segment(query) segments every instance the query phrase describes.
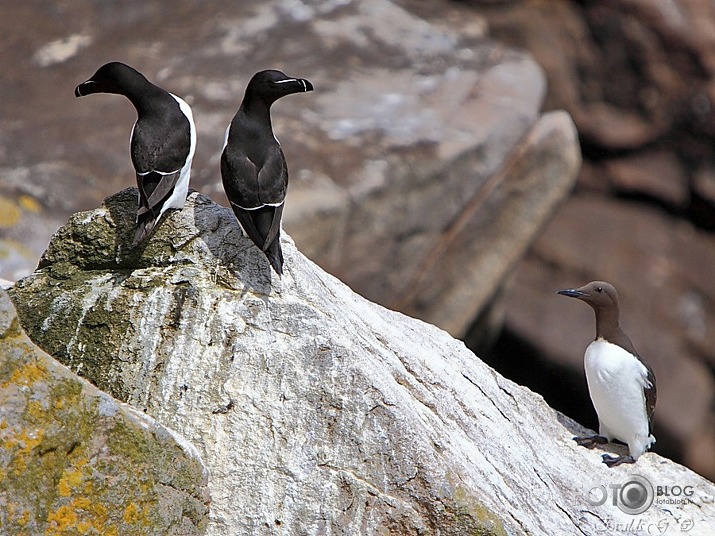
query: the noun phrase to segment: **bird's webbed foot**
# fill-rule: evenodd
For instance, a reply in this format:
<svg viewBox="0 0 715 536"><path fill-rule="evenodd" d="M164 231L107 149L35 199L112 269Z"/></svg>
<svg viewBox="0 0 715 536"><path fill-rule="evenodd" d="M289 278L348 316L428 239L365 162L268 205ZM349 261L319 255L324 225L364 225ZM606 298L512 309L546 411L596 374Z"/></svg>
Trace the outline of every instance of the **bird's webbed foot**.
<svg viewBox="0 0 715 536"><path fill-rule="evenodd" d="M625 463L630 464L635 463L636 460L630 455L624 456L611 456L607 454L603 454L602 457L603 463L612 468Z"/></svg>
<svg viewBox="0 0 715 536"><path fill-rule="evenodd" d="M592 436L574 437L573 440L579 445L591 449L600 444L604 444L608 443L608 439L606 437L598 435L594 435Z"/></svg>

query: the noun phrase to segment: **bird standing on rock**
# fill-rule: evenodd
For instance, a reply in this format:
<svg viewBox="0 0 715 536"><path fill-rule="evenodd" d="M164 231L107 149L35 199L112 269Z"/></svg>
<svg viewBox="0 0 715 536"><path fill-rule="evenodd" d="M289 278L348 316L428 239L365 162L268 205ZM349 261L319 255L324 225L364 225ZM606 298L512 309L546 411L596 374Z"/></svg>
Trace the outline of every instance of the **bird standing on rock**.
<svg viewBox="0 0 715 536"><path fill-rule="evenodd" d="M129 99L136 109L138 117L132 129L130 140L130 152L139 191L139 204L136 217L136 231L131 247L135 247L144 241L158 224L168 209L183 209L188 192L191 165L196 143L196 131L190 106L182 99L149 82L143 75L131 67L119 62L112 62L104 65L89 79L75 88L76 98L95 93L109 93L123 95Z"/></svg>
<svg viewBox="0 0 715 536"><path fill-rule="evenodd" d="M577 443L588 448L616 439L628 444L630 455L614 457L603 453L603 462L610 467L626 463L634 463L656 440L651 434L653 414L656 402L656 381L652 369L639 357L630 340L619 326L619 302L615 287L607 282L594 281L580 288L560 290L558 294L576 298L588 304L594 309L596 318L596 339L586 349L584 363L590 397L599 418L599 435L573 438Z"/></svg>
<svg viewBox="0 0 715 536"><path fill-rule="evenodd" d="M281 147L272 130L270 108L276 100L289 94L312 91L314 87L308 80L290 77L277 70L264 70L255 74L250 81L239 109L226 131L221 160L221 174L224 188L232 209L245 233L267 257L272 267L279 276L283 273L283 258L280 242L280 228L288 181L287 165Z"/></svg>

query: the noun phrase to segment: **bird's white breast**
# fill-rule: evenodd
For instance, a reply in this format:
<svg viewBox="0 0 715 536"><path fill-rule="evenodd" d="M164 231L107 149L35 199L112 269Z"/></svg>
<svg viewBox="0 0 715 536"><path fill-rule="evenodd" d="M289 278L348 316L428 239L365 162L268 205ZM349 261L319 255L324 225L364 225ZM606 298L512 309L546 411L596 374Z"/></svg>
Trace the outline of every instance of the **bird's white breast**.
<svg viewBox="0 0 715 536"><path fill-rule="evenodd" d="M643 389L648 384L646 367L633 355L621 347L602 339L596 339L586 350L584 364L590 395L600 421L616 438L629 443L635 436L648 438L648 422Z"/></svg>
<svg viewBox="0 0 715 536"><path fill-rule="evenodd" d="M184 205L188 192L190 177L191 167L196 145L197 137L195 124L190 106L182 99L176 95L169 93L177 102L181 111L188 120L190 127L190 146L189 153L180 171L179 177L171 195L162 206L161 215L169 208L182 209Z"/></svg>

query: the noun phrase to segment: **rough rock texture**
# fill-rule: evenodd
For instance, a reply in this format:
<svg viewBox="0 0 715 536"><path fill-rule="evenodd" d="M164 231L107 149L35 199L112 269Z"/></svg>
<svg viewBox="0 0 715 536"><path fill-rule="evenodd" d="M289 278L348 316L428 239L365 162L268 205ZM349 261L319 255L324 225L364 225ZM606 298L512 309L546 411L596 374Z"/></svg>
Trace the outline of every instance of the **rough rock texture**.
<svg viewBox="0 0 715 536"><path fill-rule="evenodd" d="M346 1L175 0L168 12L160 2L127 3L120 12L94 0L59 2L6 0L0 23L0 64L11 66L0 77L0 163L0 204L11 208L0 212L0 276L13 280L32 271L51 234L73 212L96 206L104 197L134 183L126 142L135 111L124 99L107 95L77 102L71 89L107 59L120 59L136 65L152 79L187 98L193 104L199 135L192 186L221 201L217 161L224 133L251 73L272 65L314 80L317 90L307 97L277 104L273 122L287 156L292 177L285 224L303 252L361 292L394 308L403 294L387 292L418 275L403 278L390 254L399 253L402 270L423 266L472 202L465 199L487 185L500 165L509 162L544 110L566 109L575 120L586 157L576 196L595 191L620 200L614 207L646 203L655 208L647 219L629 220L641 233L646 222L693 229L708 258L715 245L696 228L715 229L715 191L713 39L715 19L712 0L576 0ZM693 297L687 329L679 320L660 325L669 335L657 362L679 358L670 348L685 349L685 362L699 362L700 377L672 385L666 372L658 374L663 390L680 396L662 399L656 416L659 440L657 447L715 480L712 454L694 455L702 443L672 424L679 407L689 404L693 387L706 380L713 391L713 346L692 337L715 311L709 292L677 278L649 279L649 288ZM539 259L528 260L507 292L507 339L526 343L547 363L524 359L519 370L540 369L530 379L541 379L550 359L544 352L565 340L538 341L510 320L520 314L561 327L573 309L526 308L518 301L539 281L545 293L593 277L612 279L620 288L643 285L640 271L609 268L627 263L607 252L620 237L600 238L597 222L586 222L572 209L559 224L581 229L590 225L590 245L599 243L589 274L554 264L544 273L529 273ZM430 272L432 288L467 297L466 319L492 285L451 274L457 268L451 261ZM550 400L565 393L563 378L573 376L568 393L586 396L582 368L560 369L539 387ZM421 177L410 185L416 196L389 198L389 185L413 175ZM703 265L698 257L677 258L675 274L696 270ZM464 144L467 158L441 157L454 144ZM385 211L400 218L394 235L379 226L388 221ZM417 299L408 310L439 324ZM577 405L566 395L563 410L591 409L587 398ZM471 168L470 151L490 155L484 165ZM498 302L489 321L491 333L500 325ZM587 340L577 340L571 349L575 361ZM704 398L696 414L714 413ZM450 202L439 200L440 188L448 188ZM476 232L471 247L478 247L485 233ZM457 316L457 299L443 311ZM636 332L633 339L646 340L650 331ZM486 202L476 214L492 214ZM343 233L355 239L344 249ZM370 232L354 224L358 215ZM571 243L569 253L578 253L580 245ZM555 233L544 238L557 246ZM456 248L446 258L459 258Z"/></svg>
<svg viewBox="0 0 715 536"><path fill-rule="evenodd" d="M0 190L12 203L19 194L35 197L54 213L86 209L134 181L125 143L134 115L130 105L117 97L101 96L77 103L71 89L110 56L132 63L150 78L189 100L200 132L191 185L225 204L217 166L225 128L238 107L247 80L257 70L272 66L310 79L317 89L313 94L274 106L274 127L287 155L291 176L284 226L305 254L369 299L401 308L459 335L492 298L494 290L574 183L580 159L574 126L565 114L540 117L546 82L542 70L528 55L486 39L480 21L456 27L427 21L389 0L335 1L221 1L203 5L179 0L168 14L157 4L126 6L121 17L95 3L79 2L70 12L59 6L40 8L48 29L36 37L15 34L33 10L17 10L1 24L27 49L20 76L6 92L0 110L7 109L13 130L0 144L10 161L0 172ZM44 137L41 151L19 141L35 136L41 114ZM507 234L491 225L501 215L501 226L510 225L512 240L495 242L491 233ZM32 84L53 89L43 97L22 89ZM30 233L16 225L7 234L17 242ZM160 27L145 24L155 16L165 21ZM83 184L77 195L65 195L74 184ZM46 228L38 228L32 235L50 238ZM24 220L41 216L21 210ZM29 95L44 102L29 107ZM0 276L5 273L0 255Z"/></svg>
<svg viewBox="0 0 715 536"><path fill-rule="evenodd" d="M492 36L501 41L518 45L532 52L547 72L551 88L547 102L547 106L566 107L574 117L584 142L588 147L602 149L601 157L616 151L647 150L657 146L679 151L703 142L715 134L715 119L711 105L715 92L715 10L712 2L697 0L654 1L650 0L598 0L584 3L550 0L536 3L521 0L498 6L480 6L475 15L487 17ZM684 136L680 141L669 137L676 132Z"/></svg>
<svg viewBox="0 0 715 536"><path fill-rule="evenodd" d="M396 266L392 279L399 282L397 298L385 301L393 308L434 323L456 336L464 334L490 301L515 264L524 254L544 222L548 220L555 208L569 193L580 165L580 155L576 142L576 133L567 114L555 112L543 116L521 142L518 149L495 175L489 178L465 204L460 213L430 245L426 253L418 254L416 266ZM415 213L427 213L426 204L435 202L438 194L425 200L425 208ZM407 247L410 241L397 240L393 248ZM385 260L384 266L393 265Z"/></svg>
<svg viewBox="0 0 715 536"><path fill-rule="evenodd" d="M207 474L196 450L184 440L149 417L99 391L35 346L23 332L7 293L0 290L0 533L5 534L99 534L109 536L132 534L189 536L203 534L208 522Z"/></svg>
<svg viewBox="0 0 715 536"><path fill-rule="evenodd" d="M715 475L715 292L711 271L715 254L715 150L715 2L696 0L598 0L586 2L540 1L514 1L494 6L471 0L475 17L486 17L492 38L530 51L546 73L549 85L544 108L566 109L574 119L583 147L584 165L574 196L566 203L520 268L506 295L505 314L507 335L493 355L494 363L503 362L504 354L514 356L514 341L520 341L524 362L514 368L523 372L538 358L541 370L557 367L551 379L573 378L573 382L535 380L517 376L550 399L564 398L561 408L582 422L595 422L586 394L581 360L582 350L592 335L590 314L554 298L552 291L596 278L612 281L622 293L630 335L640 352L653 361L660 388L656 419L657 451L673 456L712 479ZM575 412L585 407L589 420ZM584 404L573 404L573 396L584 399ZM564 336L564 329L579 336Z"/></svg>
<svg viewBox="0 0 715 536"><path fill-rule="evenodd" d="M570 438L583 429L546 405L541 397L499 376L457 341L438 328L372 304L310 262L285 238L286 273L281 280L273 275L263 255L240 232L230 211L194 192L183 211L171 215L142 252L127 254L122 246L128 239L136 193L129 189L109 199L101 209L76 215L54 236L37 272L11 289L23 323L35 338L74 370L188 437L199 449L210 471L211 535L258 534L592 534L635 520L611 504L588 505L590 489L624 482L633 471L657 485L693 486L692 504L655 504L637 518L648 525L693 523L691 534L709 534L715 523L715 486L691 471L651 453L642 457L637 466L609 469L600 462L600 452L578 448Z"/></svg>

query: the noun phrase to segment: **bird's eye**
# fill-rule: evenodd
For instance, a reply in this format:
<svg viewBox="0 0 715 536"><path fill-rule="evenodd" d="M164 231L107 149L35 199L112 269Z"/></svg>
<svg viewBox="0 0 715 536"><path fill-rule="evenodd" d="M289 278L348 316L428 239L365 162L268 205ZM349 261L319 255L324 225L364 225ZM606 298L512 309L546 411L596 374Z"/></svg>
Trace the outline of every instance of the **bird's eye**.
<svg viewBox="0 0 715 536"><path fill-rule="evenodd" d="M596 288L596 291L599 293L603 292L603 288L599 286L599 287Z"/></svg>

